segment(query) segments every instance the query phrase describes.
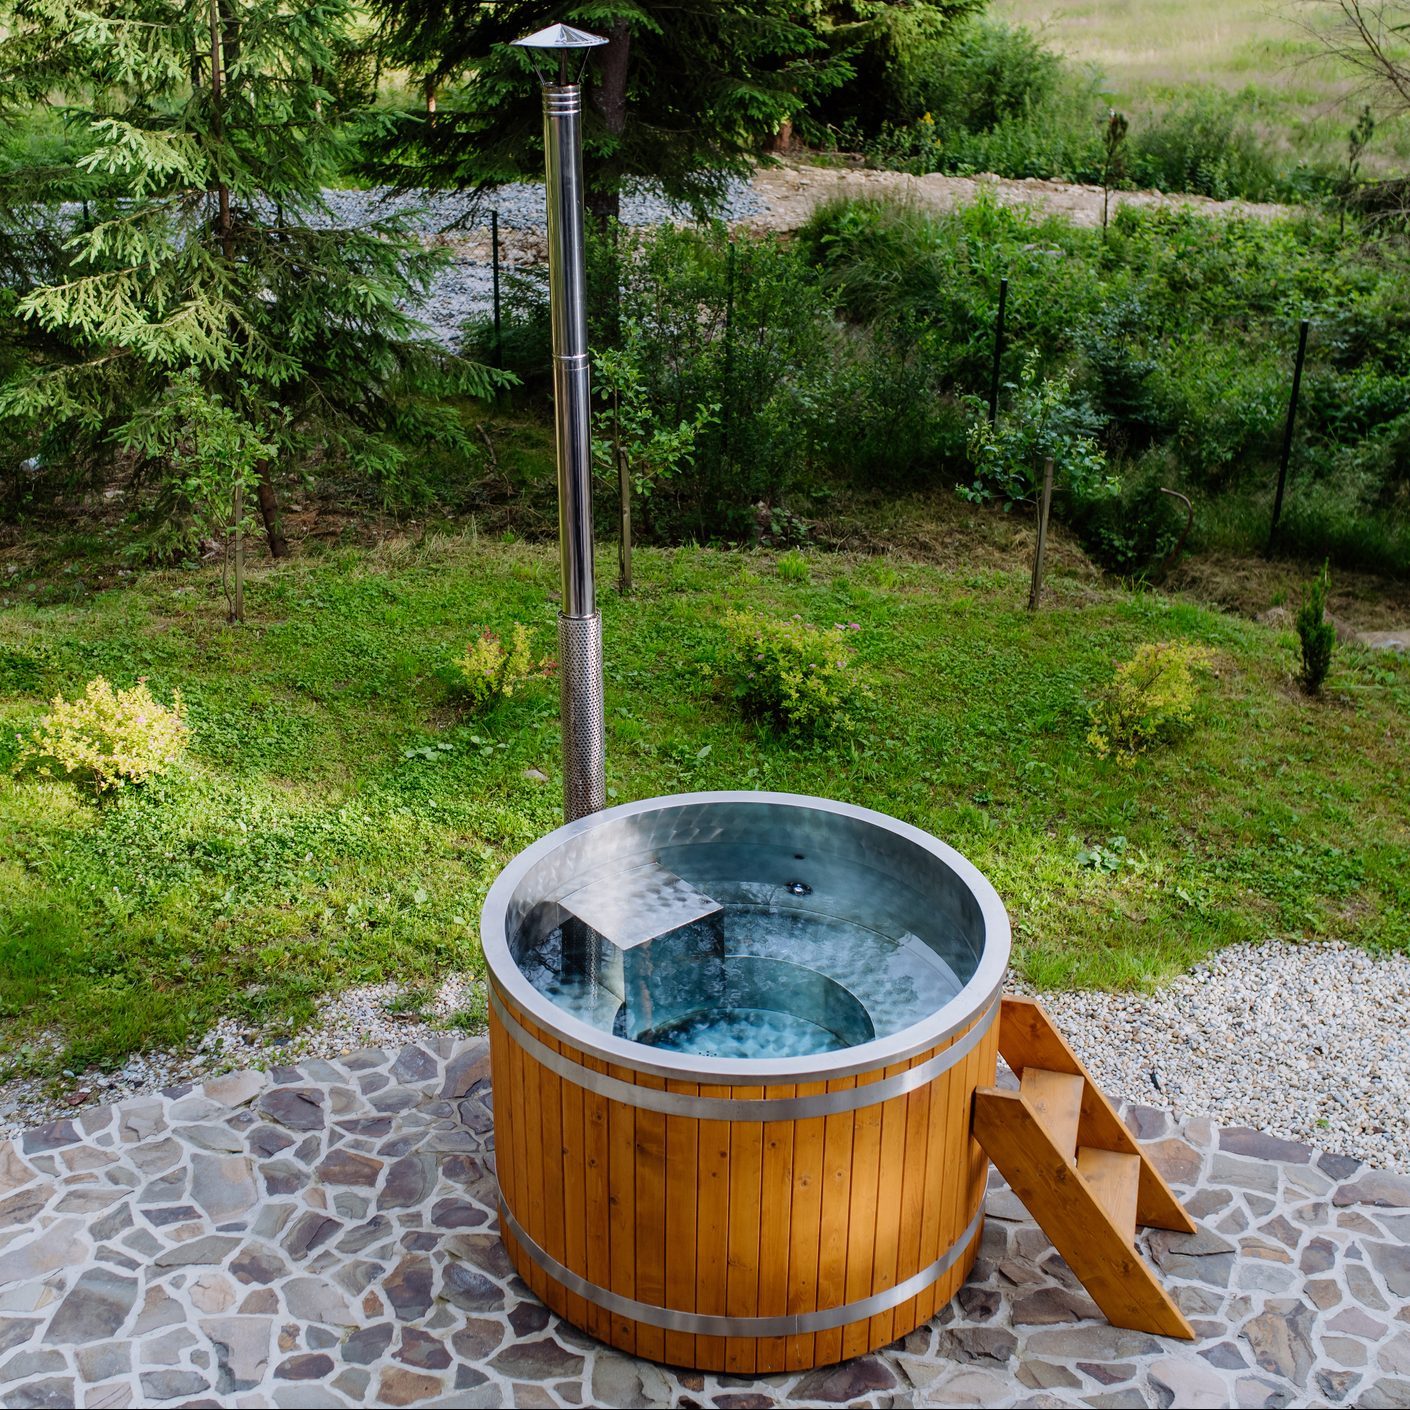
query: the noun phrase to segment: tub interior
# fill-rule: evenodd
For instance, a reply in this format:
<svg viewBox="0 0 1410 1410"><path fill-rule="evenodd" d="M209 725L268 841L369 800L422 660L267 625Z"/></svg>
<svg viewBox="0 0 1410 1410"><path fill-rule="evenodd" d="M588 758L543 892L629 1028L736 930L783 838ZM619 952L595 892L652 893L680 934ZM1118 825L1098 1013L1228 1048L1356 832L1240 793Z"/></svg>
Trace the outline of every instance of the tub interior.
<svg viewBox="0 0 1410 1410"><path fill-rule="evenodd" d="M559 1008L601 1031L654 1048L718 1058L772 1059L836 1051L895 1034L928 1017L956 996L976 971L984 946L983 916L969 886L936 853L897 833L848 813L758 801L673 805L664 800L660 809L614 818L565 840L526 870L509 903L507 936L514 961L528 981Z"/></svg>

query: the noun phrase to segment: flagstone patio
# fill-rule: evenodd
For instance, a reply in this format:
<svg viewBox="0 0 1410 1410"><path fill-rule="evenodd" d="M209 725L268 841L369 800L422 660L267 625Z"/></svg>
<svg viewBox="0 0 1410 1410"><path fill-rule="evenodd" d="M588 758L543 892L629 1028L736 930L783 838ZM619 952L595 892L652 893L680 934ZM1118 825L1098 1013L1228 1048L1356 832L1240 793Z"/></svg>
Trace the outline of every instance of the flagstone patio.
<svg viewBox="0 0 1410 1410"><path fill-rule="evenodd" d="M1192 1346L1108 1327L1008 1189L992 1185L981 1257L967 1286L934 1323L875 1355L810 1373L745 1379L665 1370L598 1345L550 1315L513 1274L496 1241L488 1056L484 1041L450 1041L230 1076L85 1112L0 1145L0 1406L646 1405L746 1407L784 1404L1118 1406L1410 1406L1410 1180L1248 1130L1222 1130L1139 1106L1124 1113L1201 1224L1196 1236L1150 1233L1143 1240L1199 1334Z"/></svg>

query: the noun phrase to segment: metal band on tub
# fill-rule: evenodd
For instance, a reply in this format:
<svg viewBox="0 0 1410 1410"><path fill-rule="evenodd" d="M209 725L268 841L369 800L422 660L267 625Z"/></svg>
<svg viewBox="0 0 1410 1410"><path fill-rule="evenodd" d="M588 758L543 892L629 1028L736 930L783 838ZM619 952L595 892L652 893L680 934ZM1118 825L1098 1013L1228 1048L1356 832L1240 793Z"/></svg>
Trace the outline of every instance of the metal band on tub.
<svg viewBox="0 0 1410 1410"><path fill-rule="evenodd" d="M696 1313L644 1303L609 1290L578 1275L540 1247L522 1227L507 1206L502 1191L499 1195L499 1210L504 1226L534 1264L565 1288L608 1312L651 1326L689 1334L732 1337L779 1337L831 1330L884 1313L925 1291L960 1260L983 1225L982 1207L941 1258L890 1289L835 1307L779 1316L732 1316Z"/></svg>
<svg viewBox="0 0 1410 1410"><path fill-rule="evenodd" d="M514 1041L537 1062L573 1084L624 1105L680 1117L710 1121L793 1121L845 1113L880 1104L923 1087L958 1063L976 1047L988 1031L1000 1002L1000 993L996 994L961 1038L921 1064L879 1081L831 1092L787 1098L714 1098L689 1095L636 1085L593 1070L553 1050L529 1033L508 1010L493 986L489 995L492 1011ZM792 1078L789 1085L816 1080L805 1073ZM748 1075L742 1075L736 1085L746 1085Z"/></svg>

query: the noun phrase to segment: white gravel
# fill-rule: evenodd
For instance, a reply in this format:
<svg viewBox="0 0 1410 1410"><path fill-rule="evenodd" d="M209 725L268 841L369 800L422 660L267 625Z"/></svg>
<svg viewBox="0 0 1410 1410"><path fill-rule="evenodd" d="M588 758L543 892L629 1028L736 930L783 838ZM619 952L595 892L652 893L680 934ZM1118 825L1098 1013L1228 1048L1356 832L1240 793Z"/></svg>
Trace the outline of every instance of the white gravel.
<svg viewBox="0 0 1410 1410"><path fill-rule="evenodd" d="M1230 947L1153 995L1122 995L1085 991L1039 996L1095 1079L1111 1096L1172 1110L1178 1117L1205 1115L1221 1126L1247 1126L1339 1154L1353 1155L1381 1168L1410 1171L1410 956L1377 957L1341 942L1268 943Z"/></svg>
<svg viewBox="0 0 1410 1410"><path fill-rule="evenodd" d="M1188 1116L1204 1115L1220 1126L1247 1126L1389 1169L1410 1172L1410 956L1377 957L1342 943L1268 944L1232 947L1155 994L1047 993L1041 999L1107 1094ZM483 1002L483 990L472 980L453 978L415 1015L399 1016L390 1010L400 990L391 984L353 989L326 1001L317 1024L287 1040L274 1040L223 1021L189 1052L137 1055L115 1074L86 1073L62 1084L62 1091L31 1080L0 1085L0 1138L87 1107L244 1067L267 1067L374 1046L391 1048L458 1031L448 1019Z"/></svg>
<svg viewBox="0 0 1410 1410"><path fill-rule="evenodd" d="M453 228L488 228L491 210L498 210L501 229L541 229L546 225L544 187L538 183L514 183L500 187L477 200L470 194L430 191L393 195L388 188L325 190L324 197L331 213L333 227L355 227L377 216L406 210L417 211L417 225L429 234ZM629 225L652 225L689 219L689 210L664 198L660 193L644 187L624 194L621 203L622 223ZM736 178L728 184L719 214L730 222L762 214L766 207L748 180Z"/></svg>
<svg viewBox="0 0 1410 1410"><path fill-rule="evenodd" d="M228 1071L293 1064L307 1058L334 1057L369 1047L390 1049L443 1036L462 1036L471 1031L451 1021L455 1015L483 1010L484 986L458 975L445 981L429 999L408 1012L397 1012L397 1001L406 990L392 983L350 989L321 1003L318 1023L291 1036L276 1036L245 1028L231 1020L222 1020L188 1051L134 1054L123 1067L109 1074L91 1070L56 1083L23 1078L0 1084L0 1139L89 1107L205 1079Z"/></svg>

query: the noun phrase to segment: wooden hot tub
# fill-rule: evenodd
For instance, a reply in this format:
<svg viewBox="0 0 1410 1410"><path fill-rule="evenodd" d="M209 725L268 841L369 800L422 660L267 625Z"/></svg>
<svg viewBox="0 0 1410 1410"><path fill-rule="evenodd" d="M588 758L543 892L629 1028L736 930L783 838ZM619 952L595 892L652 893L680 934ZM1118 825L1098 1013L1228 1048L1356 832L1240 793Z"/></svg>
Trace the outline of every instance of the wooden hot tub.
<svg viewBox="0 0 1410 1410"><path fill-rule="evenodd" d="M957 853L918 830L866 809L788 794L720 793L661 798L615 808L562 827L522 853L497 880L484 907L483 941L491 978L490 1031L502 1240L526 1283L559 1315L623 1351L674 1364L749 1374L805 1368L860 1354L904 1335L952 1297L970 1269L979 1242L987 1160L970 1135L971 1094L995 1079L999 991L1009 952L1009 922L993 887Z"/></svg>

